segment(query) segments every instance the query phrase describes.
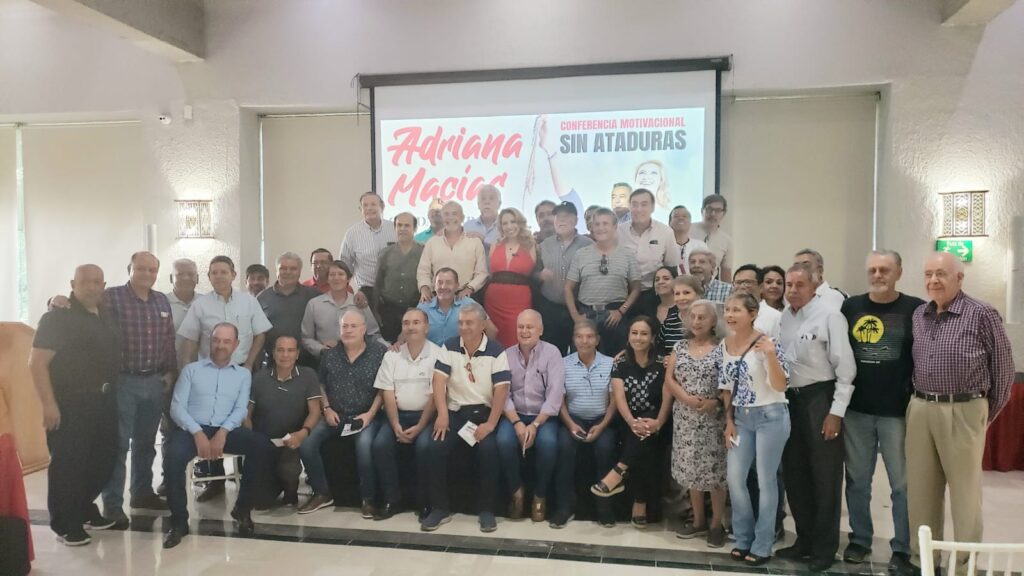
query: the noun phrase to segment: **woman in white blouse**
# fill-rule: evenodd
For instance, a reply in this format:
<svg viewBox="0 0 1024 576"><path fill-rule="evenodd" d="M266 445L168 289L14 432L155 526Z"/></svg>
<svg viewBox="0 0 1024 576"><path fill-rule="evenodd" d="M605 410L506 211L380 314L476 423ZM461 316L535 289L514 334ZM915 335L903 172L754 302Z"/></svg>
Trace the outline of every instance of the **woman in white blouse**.
<svg viewBox="0 0 1024 576"><path fill-rule="evenodd" d="M785 392L787 387L788 367L781 349L769 337L752 328L760 305L750 294L734 293L725 301L725 317L730 333L722 344L722 367L719 373L719 387L722 391L726 417L725 442L729 452L727 459L727 477L732 504L733 528L736 543L731 556L753 566L762 565L771 558L775 535L776 510L778 502L777 473L785 445L790 433L790 420ZM759 491L759 508L756 521L747 484L748 473L755 460Z"/></svg>

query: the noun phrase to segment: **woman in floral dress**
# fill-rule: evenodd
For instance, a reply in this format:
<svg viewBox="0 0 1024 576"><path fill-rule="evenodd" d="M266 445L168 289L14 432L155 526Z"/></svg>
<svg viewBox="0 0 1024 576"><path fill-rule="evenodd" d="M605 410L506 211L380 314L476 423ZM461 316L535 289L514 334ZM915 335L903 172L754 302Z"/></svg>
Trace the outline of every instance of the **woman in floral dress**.
<svg viewBox="0 0 1024 576"><path fill-rule="evenodd" d="M726 498L726 449L723 442L725 418L718 390L722 351L714 330L717 323L716 307L710 301L700 300L690 304L687 324L692 336L677 343L668 361L672 370L666 374L666 388L674 398L673 415L672 476L681 486L689 488L694 520L676 534L681 538L687 539L706 534L708 547L719 548L726 542L723 521ZM704 492L711 492L712 512L709 524L704 504Z"/></svg>

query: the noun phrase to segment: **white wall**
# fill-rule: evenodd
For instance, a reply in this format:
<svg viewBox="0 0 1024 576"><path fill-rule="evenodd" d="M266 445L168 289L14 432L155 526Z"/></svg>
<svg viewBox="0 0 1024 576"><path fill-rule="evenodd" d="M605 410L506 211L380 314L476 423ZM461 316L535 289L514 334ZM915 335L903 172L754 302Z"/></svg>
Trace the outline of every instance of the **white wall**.
<svg viewBox="0 0 1024 576"><path fill-rule="evenodd" d="M0 276L0 320L17 319L19 315L18 275L16 271L17 253L17 213L15 131L14 127L0 127L0 268L6 272Z"/></svg>
<svg viewBox="0 0 1024 576"><path fill-rule="evenodd" d="M1024 211L1024 107L1019 105L1024 79L1024 4L1019 1L985 27L942 27L939 0L864 1L822 0L679 2L664 0L640 3L617 0L487 0L431 2L396 0L386 2L295 0L220 0L208 3L208 61L177 67L158 62L129 44L82 30L21 0L2 0L21 9L0 13L0 119L38 114L107 115L129 109L151 111L183 101L233 100L241 107L356 110L356 93L349 83L354 74L548 65L733 54L735 70L725 77L725 90L732 94L783 93L864 84L882 87L879 245L900 249L907 261L906 282L920 282L922 263L936 238L936 193L956 189L990 189L989 238L976 241L978 256L968 269L967 290L1003 309L1008 216Z"/></svg>

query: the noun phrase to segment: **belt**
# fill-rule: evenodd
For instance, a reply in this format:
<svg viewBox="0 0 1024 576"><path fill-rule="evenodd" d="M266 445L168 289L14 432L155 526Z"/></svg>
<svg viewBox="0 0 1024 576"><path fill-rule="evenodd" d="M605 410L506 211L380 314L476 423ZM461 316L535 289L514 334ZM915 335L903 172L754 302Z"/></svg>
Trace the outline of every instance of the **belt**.
<svg viewBox="0 0 1024 576"><path fill-rule="evenodd" d="M489 283L496 284L521 285L530 286L532 283L529 277L522 274L516 273L509 271L500 271L490 274Z"/></svg>
<svg viewBox="0 0 1024 576"><path fill-rule="evenodd" d="M149 370L125 370L121 373L133 376L149 376L154 375L160 373L158 369L151 369Z"/></svg>
<svg viewBox="0 0 1024 576"><path fill-rule="evenodd" d="M951 394L932 394L914 390L914 396L928 402L953 403L960 403L987 397L987 391L981 391Z"/></svg>
<svg viewBox="0 0 1024 576"><path fill-rule="evenodd" d="M601 305L589 305L581 303L577 306L585 311L617 310L622 307L625 301L619 301Z"/></svg>
<svg viewBox="0 0 1024 576"><path fill-rule="evenodd" d="M834 385L836 381L834 380L829 380L815 383L800 387L789 387L786 391L786 395L789 396L797 397L803 394L807 394L820 391L830 385Z"/></svg>

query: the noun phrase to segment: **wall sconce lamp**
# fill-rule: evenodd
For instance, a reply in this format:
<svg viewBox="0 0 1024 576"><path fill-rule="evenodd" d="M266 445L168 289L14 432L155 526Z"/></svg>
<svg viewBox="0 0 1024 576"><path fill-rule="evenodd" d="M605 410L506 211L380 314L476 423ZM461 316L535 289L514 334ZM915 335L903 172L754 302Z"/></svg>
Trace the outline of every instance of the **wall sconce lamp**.
<svg viewBox="0 0 1024 576"><path fill-rule="evenodd" d="M986 229L986 195L988 191L968 191L966 192L958 192L940 193L942 200L942 232L941 237L970 237L987 236Z"/></svg>
<svg viewBox="0 0 1024 576"><path fill-rule="evenodd" d="M206 200L176 200L178 238L214 238L211 211L212 201Z"/></svg>

